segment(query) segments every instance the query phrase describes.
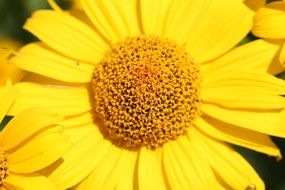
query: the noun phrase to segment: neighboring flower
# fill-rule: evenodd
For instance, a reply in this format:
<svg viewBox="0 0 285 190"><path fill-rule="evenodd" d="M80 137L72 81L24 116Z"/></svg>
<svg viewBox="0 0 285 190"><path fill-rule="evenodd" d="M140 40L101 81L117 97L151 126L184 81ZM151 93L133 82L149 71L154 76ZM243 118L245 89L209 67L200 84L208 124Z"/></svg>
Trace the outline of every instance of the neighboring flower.
<svg viewBox="0 0 285 190"><path fill-rule="evenodd" d="M20 44L14 41L10 40L6 38L0 38L0 86L2 86L6 84L8 82L13 83L18 81L23 77L24 73L23 71L22 71L17 67L11 64L8 64L8 60L13 54L13 52L17 50L20 46Z"/></svg>
<svg viewBox="0 0 285 190"><path fill-rule="evenodd" d="M281 50L279 60L284 66L285 62L285 44L284 46L285 38L285 1L276 1L271 3L270 3L258 10L254 19L253 34L259 37L267 39L280 40L283 45L283 49Z"/></svg>
<svg viewBox="0 0 285 190"><path fill-rule="evenodd" d="M19 189L36 190L56 190L55 186L44 176L39 173L39 171L50 165L59 159L62 155L70 146L70 142L62 134L62 128L54 123L61 121L63 119L57 115L42 108L31 108L31 109L24 111L17 115L8 123L0 134L0 189L11 190ZM12 87L2 87L0 90L0 120L1 122L14 100L17 92Z"/></svg>
<svg viewBox="0 0 285 190"><path fill-rule="evenodd" d="M231 50L235 46L245 37L252 27L253 13L239 0L228 0L206 1L202 0L176 1L170 0L162 1L144 0L140 1L122 0L118 1L98 0L82 0L83 9L92 22L93 26L59 9L38 11L26 23L24 27L43 42L29 44L22 48L11 61L22 69L41 75L43 77L14 85L21 93L8 113L13 114L32 106L39 105L45 106L69 118L59 124L66 127L64 131L76 145L63 156L64 162L51 167L49 177L60 189L66 189L77 184L83 180L75 189L118 189L129 190L134 189L147 190L156 189L244 189L249 188L264 189L264 184L258 175L245 159L226 143L234 144L280 158L280 152L268 135L285 137L284 118L283 110L285 106L285 82L270 75L280 72L280 68L273 64L276 52L280 49L279 45L260 40L255 41Z"/></svg>

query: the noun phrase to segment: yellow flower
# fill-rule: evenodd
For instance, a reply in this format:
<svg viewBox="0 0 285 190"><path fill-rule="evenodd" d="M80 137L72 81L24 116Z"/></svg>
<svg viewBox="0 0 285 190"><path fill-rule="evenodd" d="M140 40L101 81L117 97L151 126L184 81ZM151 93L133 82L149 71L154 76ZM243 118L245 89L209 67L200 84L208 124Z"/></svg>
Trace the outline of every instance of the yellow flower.
<svg viewBox="0 0 285 190"><path fill-rule="evenodd" d="M37 105L45 106L69 118L59 123L65 127L64 133L76 144L63 156L64 162L53 167L49 177L56 185L58 189L65 189L79 184L75 189L121 189L125 190L138 189L142 190L161 189L243 189L255 187L259 190L264 189L264 184L252 167L228 143L239 145L272 156L281 157L279 150L271 140L269 135L285 137L284 116L285 99L281 95L285 95L285 82L270 75L280 72L280 68L273 64L276 52L280 49L280 45L259 40L234 48L247 34L252 26L253 12L239 0L221 0L217 1L197 0L176 1L172 0L159 1L147 0L136 1L126 0L115 1L107 0L81 0L83 10L89 18L88 22L58 9L37 11L26 23L24 28L39 38L41 42L29 44L22 48L11 61L22 69L32 72L40 76L14 85L21 93L9 111L12 115L26 108Z"/></svg>
<svg viewBox="0 0 285 190"><path fill-rule="evenodd" d="M283 45L283 47L280 53L279 61L284 65L285 63L285 47L284 43L285 35L285 1L277 1L268 4L257 11L256 15L254 19L254 25L252 30L253 34L259 37L269 39L280 40Z"/></svg>
<svg viewBox="0 0 285 190"><path fill-rule="evenodd" d="M55 187L45 176L41 175L39 171L58 160L66 149L70 147L70 142L62 134L62 128L54 123L61 121L63 119L57 115L42 108L32 108L22 112L14 117L6 126L0 134L0 189L11 190L17 189L38 190L55 190ZM17 91L11 87L2 87L0 90L0 120L1 122L16 97Z"/></svg>
<svg viewBox="0 0 285 190"><path fill-rule="evenodd" d="M13 83L19 81L23 75L23 71L22 71L18 68L15 66L11 64L8 64L8 60L9 58L13 53L13 51L16 51L20 46L20 44L14 41L10 40L6 38L0 38L0 86L2 86L7 83L8 80Z"/></svg>

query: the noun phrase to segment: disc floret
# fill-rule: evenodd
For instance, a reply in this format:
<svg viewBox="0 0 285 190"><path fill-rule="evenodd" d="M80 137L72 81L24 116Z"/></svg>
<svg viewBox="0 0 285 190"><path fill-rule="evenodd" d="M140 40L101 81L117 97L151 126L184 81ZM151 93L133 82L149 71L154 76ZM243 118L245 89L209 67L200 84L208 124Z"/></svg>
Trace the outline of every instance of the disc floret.
<svg viewBox="0 0 285 190"><path fill-rule="evenodd" d="M183 46L179 46L174 42L154 36L138 36L140 37L128 38L123 42L114 45L95 69L93 77L94 108L96 115L99 115L103 120L104 125L103 129L107 131L107 136L127 147L138 147L143 145L150 148L154 148L159 146L170 140L174 140L193 124L193 121L199 112L199 87L200 82L198 66L186 52Z"/></svg>

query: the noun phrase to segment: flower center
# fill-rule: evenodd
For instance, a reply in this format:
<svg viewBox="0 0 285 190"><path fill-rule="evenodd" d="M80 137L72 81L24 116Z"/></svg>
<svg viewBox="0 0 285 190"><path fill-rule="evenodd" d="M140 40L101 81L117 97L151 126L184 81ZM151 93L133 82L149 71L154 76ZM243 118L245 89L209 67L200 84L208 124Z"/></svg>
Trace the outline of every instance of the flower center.
<svg viewBox="0 0 285 190"><path fill-rule="evenodd" d="M5 152L1 151L0 152L0 187L3 183L3 181L8 174L8 171L7 160L5 156Z"/></svg>
<svg viewBox="0 0 285 190"><path fill-rule="evenodd" d="M143 35L138 37L128 38L123 42L113 46L94 71L92 87L94 95L94 110L104 122L103 130L107 132L107 136L124 146L129 147L138 147L144 145L150 148L154 148L159 146L170 140L174 140L180 135L184 133L186 128L192 125L194 119L199 112L199 86L200 82L198 66L186 52L184 48L169 40L153 36Z"/></svg>

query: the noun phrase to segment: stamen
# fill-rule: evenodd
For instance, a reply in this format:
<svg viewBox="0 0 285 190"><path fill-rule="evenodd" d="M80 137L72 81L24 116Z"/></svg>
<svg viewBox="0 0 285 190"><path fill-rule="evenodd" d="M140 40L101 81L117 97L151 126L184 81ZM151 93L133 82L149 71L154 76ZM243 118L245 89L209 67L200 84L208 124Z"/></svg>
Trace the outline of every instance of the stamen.
<svg viewBox="0 0 285 190"><path fill-rule="evenodd" d="M144 145L150 148L154 148L159 146L170 140L173 140L185 132L186 128L191 126L195 117L199 114L199 86L200 82L198 66L186 52L184 48L171 41L154 36L141 36L134 38L127 38L124 42L114 45L95 70L93 78L94 106L95 113L100 116L104 123L104 129L110 138L128 147L136 147Z"/></svg>

